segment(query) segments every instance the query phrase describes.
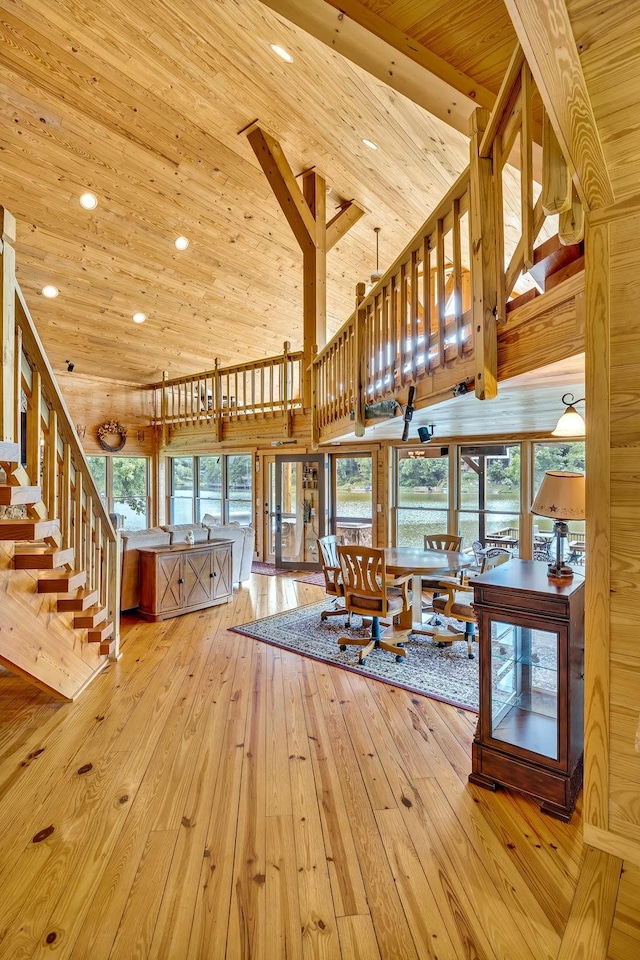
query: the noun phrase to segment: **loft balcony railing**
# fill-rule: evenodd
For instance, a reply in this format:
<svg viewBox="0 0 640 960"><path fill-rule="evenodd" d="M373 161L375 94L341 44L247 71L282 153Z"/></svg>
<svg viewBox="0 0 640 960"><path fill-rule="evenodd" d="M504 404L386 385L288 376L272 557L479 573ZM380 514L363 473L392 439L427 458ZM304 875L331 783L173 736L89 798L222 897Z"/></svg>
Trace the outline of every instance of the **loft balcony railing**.
<svg viewBox="0 0 640 960"><path fill-rule="evenodd" d="M379 282L366 294L363 285L358 287L356 311L313 361L313 380L315 403L315 428L318 433L342 417L353 417L361 433L364 423L364 406L393 397L401 390L470 355L473 347L470 259L469 172L468 167Z"/></svg>
<svg viewBox="0 0 640 960"><path fill-rule="evenodd" d="M224 425L249 420L282 420L287 426L294 411L302 408L302 352L291 352L289 343L285 343L282 355L222 368L217 360L214 369L188 376L163 381L152 386L155 392L155 422L170 431L178 428L199 427L217 428L221 435Z"/></svg>

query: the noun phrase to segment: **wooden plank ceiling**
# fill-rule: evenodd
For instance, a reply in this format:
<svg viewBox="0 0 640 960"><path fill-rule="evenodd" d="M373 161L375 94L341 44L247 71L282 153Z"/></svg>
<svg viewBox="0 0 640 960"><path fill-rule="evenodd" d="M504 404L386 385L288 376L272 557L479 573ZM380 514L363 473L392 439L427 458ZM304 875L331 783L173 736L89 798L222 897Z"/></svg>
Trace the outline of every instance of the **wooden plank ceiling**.
<svg viewBox="0 0 640 960"><path fill-rule="evenodd" d="M375 265L374 226L380 226L380 267L388 265L469 160L466 138L255 0L141 0L0 0L0 152L0 201L18 217L18 276L55 370L71 360L79 372L141 383L208 368L217 356L226 364L279 353L286 338L296 350L301 344L301 261L298 248L240 129L257 117L278 137L296 174L316 163L331 187L328 206L331 215L341 200L355 198L370 211L329 255L328 300L330 335L351 313L355 281L366 279ZM480 38L500 51L493 71L482 68L482 52L442 2L435 5L428 25L422 12L419 33L497 90L506 52L502 26L496 21L496 35ZM77 197L88 189L100 199L95 212L81 210ZM404 7L403 28L410 28L409 4L375 4L386 16ZM275 57L268 44L279 43L294 55L290 65ZM489 23L488 7L502 10L502 0L473 0ZM59 298L47 301L39 292L46 283L60 288ZM173 246L178 234L190 238L189 250L179 253ZM436 30L439 20L452 32L449 42ZM145 324L133 325L133 312L148 314ZM368 150L361 138L373 139L379 150ZM472 13L472 0L465 0L465 15Z"/></svg>

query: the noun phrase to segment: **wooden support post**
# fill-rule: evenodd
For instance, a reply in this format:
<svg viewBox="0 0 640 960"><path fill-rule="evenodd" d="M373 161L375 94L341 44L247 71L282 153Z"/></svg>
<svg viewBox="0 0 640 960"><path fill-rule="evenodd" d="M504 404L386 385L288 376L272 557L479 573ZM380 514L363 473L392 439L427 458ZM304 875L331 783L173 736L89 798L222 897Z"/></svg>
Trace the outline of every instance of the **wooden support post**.
<svg viewBox="0 0 640 960"><path fill-rule="evenodd" d="M325 180L314 169L303 174L303 195L315 222L315 244L303 247L303 361L305 370L303 388L303 405L305 409L311 409L311 368L315 346L326 344L326 187Z"/></svg>
<svg viewBox="0 0 640 960"><path fill-rule="evenodd" d="M497 312L500 307L497 303L497 256L496 252L493 189L492 160L480 158L478 150L489 116L488 111L479 108L472 114L470 136L470 213L473 295L472 313L474 333L475 363L475 391L478 399L494 399L498 392L497 369Z"/></svg>
<svg viewBox="0 0 640 960"><path fill-rule="evenodd" d="M364 352L364 328L365 314L361 306L366 294L366 285L361 282L356 285L356 301L354 343L354 360L353 381L355 421L354 432L357 437L363 437L365 433L365 407L366 399L365 395Z"/></svg>
<svg viewBox="0 0 640 960"><path fill-rule="evenodd" d="M22 451L22 420L21 416L22 408L22 332L20 327L16 325L14 347L15 351L14 356L14 437L20 451Z"/></svg>
<svg viewBox="0 0 640 960"><path fill-rule="evenodd" d="M243 130L268 180L303 254L303 366L302 397L303 407L308 410L312 404L312 366L315 346L324 346L326 342L326 254L365 212L355 201L349 201L330 222L326 224L326 181L315 168L304 172L301 190L278 141L255 122Z"/></svg>
<svg viewBox="0 0 640 960"><path fill-rule="evenodd" d="M0 440L7 442L14 442L15 435L14 431L15 417L14 405L15 401L15 369L14 365L15 343L15 252L13 247L16 237L16 225L14 217L5 209L0 206L0 215L2 234L2 251L0 255L0 316L2 351L2 381L0 385Z"/></svg>

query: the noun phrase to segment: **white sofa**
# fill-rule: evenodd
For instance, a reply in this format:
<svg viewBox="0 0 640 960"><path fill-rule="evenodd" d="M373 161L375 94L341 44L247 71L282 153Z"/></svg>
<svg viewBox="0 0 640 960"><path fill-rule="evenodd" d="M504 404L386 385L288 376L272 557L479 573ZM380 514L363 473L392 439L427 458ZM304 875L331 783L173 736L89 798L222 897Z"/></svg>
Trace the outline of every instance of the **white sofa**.
<svg viewBox="0 0 640 960"><path fill-rule="evenodd" d="M140 583L139 578L139 549L158 546L167 546L173 543L185 543L188 531L193 531L195 543L218 539L232 540L232 578L234 585L246 580L250 574L254 550L255 532L253 528L233 523L226 525L204 523L164 525L139 531L121 531L121 587L120 610L128 610L137 608L139 604Z"/></svg>

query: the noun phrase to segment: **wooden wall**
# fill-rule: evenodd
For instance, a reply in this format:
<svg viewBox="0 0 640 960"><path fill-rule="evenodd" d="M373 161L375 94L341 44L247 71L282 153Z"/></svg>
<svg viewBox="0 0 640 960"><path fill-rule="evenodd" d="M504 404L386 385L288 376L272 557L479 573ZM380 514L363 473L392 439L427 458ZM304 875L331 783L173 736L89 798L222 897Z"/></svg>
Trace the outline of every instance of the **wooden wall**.
<svg viewBox="0 0 640 960"><path fill-rule="evenodd" d="M586 676L585 839L592 844L640 865L640 648L637 639L640 600L640 320L637 305L640 288L640 214L614 207L591 215L587 243L587 408L588 412L587 471L589 576L587 583Z"/></svg>
<svg viewBox="0 0 640 960"><path fill-rule="evenodd" d="M152 456L155 449L155 431L150 425L153 413L153 391L129 382L108 380L97 376L78 375L74 373L60 373L56 376L74 424L86 427L86 433L80 438L86 454L104 454L98 442L97 429L100 424L113 419L118 421L128 430L125 448L121 451L122 455L139 456Z"/></svg>

